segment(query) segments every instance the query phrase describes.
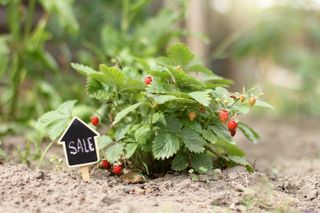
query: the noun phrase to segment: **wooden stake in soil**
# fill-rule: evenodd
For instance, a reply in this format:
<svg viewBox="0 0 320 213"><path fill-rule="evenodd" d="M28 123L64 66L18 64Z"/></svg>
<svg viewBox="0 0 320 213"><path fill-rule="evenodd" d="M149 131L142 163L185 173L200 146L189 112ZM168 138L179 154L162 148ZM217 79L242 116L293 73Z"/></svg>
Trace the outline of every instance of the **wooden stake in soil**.
<svg viewBox="0 0 320 213"><path fill-rule="evenodd" d="M75 117L71 122L59 140L59 144L63 144L67 165L70 167L80 167L79 170L81 174L84 181L90 181L89 166L98 162L99 162L99 153L96 141L96 138L101 135L93 129L80 119Z"/></svg>
<svg viewBox="0 0 320 213"><path fill-rule="evenodd" d="M83 180L88 182L92 179L90 179L89 168L88 166L83 166L79 168L80 174L81 172L82 178Z"/></svg>

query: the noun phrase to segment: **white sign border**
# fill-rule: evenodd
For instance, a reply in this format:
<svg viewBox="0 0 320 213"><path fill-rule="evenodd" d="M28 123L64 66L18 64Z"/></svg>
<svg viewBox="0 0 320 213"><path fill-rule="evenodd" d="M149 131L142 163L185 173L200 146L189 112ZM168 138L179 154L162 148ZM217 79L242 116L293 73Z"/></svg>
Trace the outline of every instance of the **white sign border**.
<svg viewBox="0 0 320 213"><path fill-rule="evenodd" d="M71 121L68 126L63 133L59 139L58 142L59 145L63 145L64 152L66 160L66 163L68 167L73 168L85 166L87 166L98 163L100 160L100 156L97 144L97 137L100 137L100 133L93 129L87 124L82 120L79 117L75 116ZM62 139L71 126L72 124L76 119L78 120L84 125L96 134L96 136L94 136L94 144L96 152L97 157L97 161L88 163L74 165L70 165L69 163L66 146L66 142L62 141Z"/></svg>

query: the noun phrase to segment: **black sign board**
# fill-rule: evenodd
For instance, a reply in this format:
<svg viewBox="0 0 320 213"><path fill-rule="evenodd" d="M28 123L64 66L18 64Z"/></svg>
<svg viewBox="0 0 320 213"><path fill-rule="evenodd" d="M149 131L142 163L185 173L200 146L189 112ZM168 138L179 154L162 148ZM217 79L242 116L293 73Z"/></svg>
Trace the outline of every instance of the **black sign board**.
<svg viewBox="0 0 320 213"><path fill-rule="evenodd" d="M80 118L75 117L71 122L59 140L59 144L63 144L68 166L71 167L75 167L88 165L96 163L99 161L99 153L98 148L96 144L96 137L100 136L98 132L97 132L91 128L84 122Z"/></svg>

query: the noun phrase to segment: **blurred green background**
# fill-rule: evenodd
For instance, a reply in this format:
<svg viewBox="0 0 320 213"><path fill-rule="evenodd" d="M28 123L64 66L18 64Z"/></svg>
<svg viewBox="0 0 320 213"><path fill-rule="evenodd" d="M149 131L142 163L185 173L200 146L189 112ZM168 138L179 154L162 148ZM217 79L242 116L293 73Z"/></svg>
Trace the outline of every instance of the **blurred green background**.
<svg viewBox="0 0 320 213"><path fill-rule="evenodd" d="M231 89L241 91L243 86L247 88L260 84L265 94L265 99L275 106L276 110L267 112L273 115L300 116L318 115L320 111L319 81L320 71L320 63L318 59L320 43L320 0L314 0L199 0L78 0L0 0L0 135L2 139L16 135L23 135L23 145L18 149L21 161L28 162L30 157L35 159L39 158L41 152L40 145L43 135L38 131L34 132L34 123L38 117L47 111L55 108L65 100L74 99L79 100L77 110L87 115L99 105L90 101L85 92L85 80L71 69L70 62L77 62L96 68L101 62L109 65L130 66L134 69L136 61L142 58L146 59L162 55L167 46L177 41L185 41L203 62L218 74L231 79L235 82ZM31 151L31 147L36 147L36 151Z"/></svg>
<svg viewBox="0 0 320 213"><path fill-rule="evenodd" d="M266 97L278 110L278 115L284 114L293 116L314 115L318 115L320 111L319 104L319 86L320 64L318 59L319 53L319 43L320 1L314 0L300 1L302 0L284 1L260 0L258 1L224 1L224 3L215 0L216 4L220 11L219 15L226 19L229 24L223 37L217 36L216 44L212 48L212 56L216 59L227 60L232 64L231 71L238 80L244 77L243 84L255 82L261 85L264 89ZM236 82L241 84L241 80ZM212 31L214 35L214 28Z"/></svg>

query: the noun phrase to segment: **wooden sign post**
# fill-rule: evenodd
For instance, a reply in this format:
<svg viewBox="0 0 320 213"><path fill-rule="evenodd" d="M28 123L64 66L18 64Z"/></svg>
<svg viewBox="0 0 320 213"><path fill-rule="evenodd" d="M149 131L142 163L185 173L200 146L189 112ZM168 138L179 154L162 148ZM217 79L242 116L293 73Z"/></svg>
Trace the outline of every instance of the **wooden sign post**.
<svg viewBox="0 0 320 213"><path fill-rule="evenodd" d="M90 181L89 169L89 165L99 162L99 153L98 148L96 142L96 137L101 135L93 129L80 119L75 117L71 122L59 140L59 144L63 144L67 165L70 167L80 167L80 171L82 175L82 179L85 181Z"/></svg>

